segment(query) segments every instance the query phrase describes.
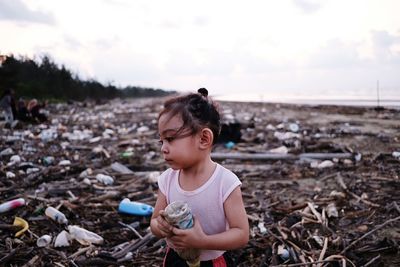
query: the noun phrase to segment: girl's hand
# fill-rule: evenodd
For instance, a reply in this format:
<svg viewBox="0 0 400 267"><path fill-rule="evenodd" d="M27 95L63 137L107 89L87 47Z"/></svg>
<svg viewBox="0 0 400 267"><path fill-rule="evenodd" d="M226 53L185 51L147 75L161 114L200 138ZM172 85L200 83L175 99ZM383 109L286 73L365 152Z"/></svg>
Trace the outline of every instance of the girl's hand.
<svg viewBox="0 0 400 267"><path fill-rule="evenodd" d="M171 237L173 234L173 226L171 225L165 220L164 215L164 210L160 210L160 215L156 218L157 226L157 227L162 235L164 236L162 237Z"/></svg>
<svg viewBox="0 0 400 267"><path fill-rule="evenodd" d="M194 225L192 228L188 229L180 229L173 227L173 236L169 239L172 243L174 247L178 249L189 248L199 248L203 247L203 245L207 236L203 231L199 220L194 216Z"/></svg>

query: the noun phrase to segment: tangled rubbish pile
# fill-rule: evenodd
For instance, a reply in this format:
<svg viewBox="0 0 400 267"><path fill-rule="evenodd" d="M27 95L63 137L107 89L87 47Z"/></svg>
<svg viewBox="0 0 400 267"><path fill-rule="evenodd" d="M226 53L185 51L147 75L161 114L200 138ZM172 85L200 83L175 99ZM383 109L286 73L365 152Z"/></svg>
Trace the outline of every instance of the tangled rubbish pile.
<svg viewBox="0 0 400 267"><path fill-rule="evenodd" d="M315 262L314 266L400 266L400 197L397 193L400 188L400 150L399 111L387 109L380 110L358 107L306 106L267 104L222 103L224 125L220 143L215 147L213 158L240 176L245 204L251 228L249 245L231 253L238 266L311 266L309 262ZM20 125L18 129L1 129L0 146L0 266L161 266L166 243L154 237L149 230L149 218L156 199L158 174L168 167L161 158L157 136L157 115L161 107L161 99L143 99L126 101L116 100L104 104L84 103L50 105L51 122L39 125Z"/></svg>

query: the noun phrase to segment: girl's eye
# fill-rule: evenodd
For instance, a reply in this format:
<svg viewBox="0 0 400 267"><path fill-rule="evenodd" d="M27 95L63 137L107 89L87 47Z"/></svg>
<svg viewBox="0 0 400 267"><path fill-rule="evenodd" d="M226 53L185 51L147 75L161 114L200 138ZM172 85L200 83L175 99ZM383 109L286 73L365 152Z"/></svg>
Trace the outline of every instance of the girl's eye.
<svg viewBox="0 0 400 267"><path fill-rule="evenodd" d="M175 140L175 137L167 137L163 139L169 143ZM163 145L164 141L160 139L159 141L158 141L160 145Z"/></svg>
<svg viewBox="0 0 400 267"><path fill-rule="evenodd" d="M168 142L171 142L176 138L172 137L167 137L164 139Z"/></svg>

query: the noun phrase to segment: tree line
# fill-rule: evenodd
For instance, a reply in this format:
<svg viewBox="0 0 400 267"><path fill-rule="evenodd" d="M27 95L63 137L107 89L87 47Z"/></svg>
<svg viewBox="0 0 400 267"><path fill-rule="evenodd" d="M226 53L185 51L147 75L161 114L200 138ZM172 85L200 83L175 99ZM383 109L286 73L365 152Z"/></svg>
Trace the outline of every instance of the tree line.
<svg viewBox="0 0 400 267"><path fill-rule="evenodd" d="M82 80L78 75L72 72L63 65L59 66L47 55L42 56L38 61L24 56L15 57L14 55L2 56L2 62L0 62L0 91L10 88L15 91L16 96L20 97L46 99L67 100L75 100L80 101L88 99L92 99L96 100L103 99L110 99L118 97L124 98L129 97L142 97L165 96L176 92L159 89L132 86L128 86L124 88L117 87L111 84L104 85L94 79L86 80Z"/></svg>

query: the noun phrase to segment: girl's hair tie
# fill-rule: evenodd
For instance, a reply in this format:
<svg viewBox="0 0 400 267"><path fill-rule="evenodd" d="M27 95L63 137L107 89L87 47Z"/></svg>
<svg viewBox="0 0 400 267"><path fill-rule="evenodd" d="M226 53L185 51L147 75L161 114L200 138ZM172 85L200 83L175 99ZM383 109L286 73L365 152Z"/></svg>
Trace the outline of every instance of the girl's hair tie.
<svg viewBox="0 0 400 267"><path fill-rule="evenodd" d="M200 88L199 90L198 88L198 93L204 97L205 98L209 97L208 96L208 90L205 88Z"/></svg>

